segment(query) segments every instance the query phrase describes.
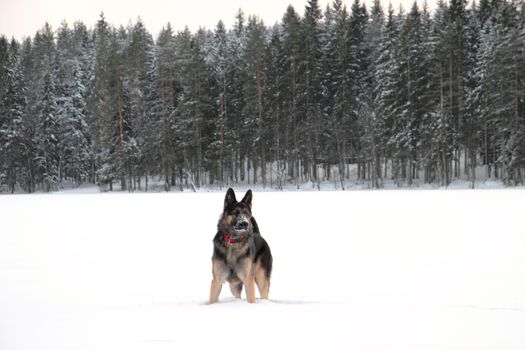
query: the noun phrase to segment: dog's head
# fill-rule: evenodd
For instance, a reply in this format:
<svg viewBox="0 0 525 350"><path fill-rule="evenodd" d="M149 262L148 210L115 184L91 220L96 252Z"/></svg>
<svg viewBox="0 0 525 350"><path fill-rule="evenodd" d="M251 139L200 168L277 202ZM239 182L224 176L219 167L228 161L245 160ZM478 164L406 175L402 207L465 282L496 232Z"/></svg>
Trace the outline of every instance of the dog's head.
<svg viewBox="0 0 525 350"><path fill-rule="evenodd" d="M225 196L223 212L219 221L219 230L228 233L232 236L245 234L253 232L251 207L252 209L252 191L248 190L243 198L239 203L236 199L234 189L229 188Z"/></svg>

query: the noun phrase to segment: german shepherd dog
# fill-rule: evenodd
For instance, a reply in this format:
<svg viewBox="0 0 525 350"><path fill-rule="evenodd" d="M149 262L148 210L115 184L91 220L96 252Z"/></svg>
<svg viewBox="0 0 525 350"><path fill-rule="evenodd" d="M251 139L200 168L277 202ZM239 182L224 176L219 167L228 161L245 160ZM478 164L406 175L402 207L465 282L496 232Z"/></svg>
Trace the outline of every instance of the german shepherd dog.
<svg viewBox="0 0 525 350"><path fill-rule="evenodd" d="M211 284L209 302L211 304L217 302L224 282L228 281L233 297L240 298L243 285L244 285L248 303L256 303L255 283L262 299L268 299L273 258L268 244L261 235L257 224L252 214L252 191L248 190L241 201L237 202L233 189L229 188L225 196L223 212L220 217L218 224L218 231L213 240L212 272L213 276Z"/></svg>

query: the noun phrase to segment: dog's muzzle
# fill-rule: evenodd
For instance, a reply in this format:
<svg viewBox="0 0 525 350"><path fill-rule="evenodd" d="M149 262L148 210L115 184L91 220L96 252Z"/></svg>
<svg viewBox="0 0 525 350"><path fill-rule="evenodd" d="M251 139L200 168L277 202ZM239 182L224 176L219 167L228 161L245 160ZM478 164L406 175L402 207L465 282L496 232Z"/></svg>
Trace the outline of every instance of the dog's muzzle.
<svg viewBox="0 0 525 350"><path fill-rule="evenodd" d="M245 219L240 219L242 220L237 220L234 225L234 229L237 231L244 231L248 228L249 224Z"/></svg>

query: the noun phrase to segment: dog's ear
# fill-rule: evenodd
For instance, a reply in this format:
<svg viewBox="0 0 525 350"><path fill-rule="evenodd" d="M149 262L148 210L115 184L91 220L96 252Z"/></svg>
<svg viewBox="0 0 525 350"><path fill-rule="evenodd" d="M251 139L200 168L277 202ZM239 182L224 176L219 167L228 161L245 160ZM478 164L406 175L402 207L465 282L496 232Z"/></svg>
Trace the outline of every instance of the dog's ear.
<svg viewBox="0 0 525 350"><path fill-rule="evenodd" d="M252 207L252 197L253 199L252 191L250 190L248 190L243 198L241 202L242 202L248 205L251 210Z"/></svg>
<svg viewBox="0 0 525 350"><path fill-rule="evenodd" d="M227 191L225 198L224 205L224 210L230 206L231 206L237 203L237 202L234 191L231 187Z"/></svg>

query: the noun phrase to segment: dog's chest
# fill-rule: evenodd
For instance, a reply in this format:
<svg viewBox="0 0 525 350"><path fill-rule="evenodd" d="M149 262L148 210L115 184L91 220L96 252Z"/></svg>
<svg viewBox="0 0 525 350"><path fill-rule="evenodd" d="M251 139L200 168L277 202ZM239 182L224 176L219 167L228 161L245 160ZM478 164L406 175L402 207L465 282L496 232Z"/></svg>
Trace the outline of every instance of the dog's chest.
<svg viewBox="0 0 525 350"><path fill-rule="evenodd" d="M239 247L229 247L227 248L225 253L226 263L230 268L235 269L235 267L239 265L240 260L241 260L249 255L249 249L248 245L243 245Z"/></svg>

